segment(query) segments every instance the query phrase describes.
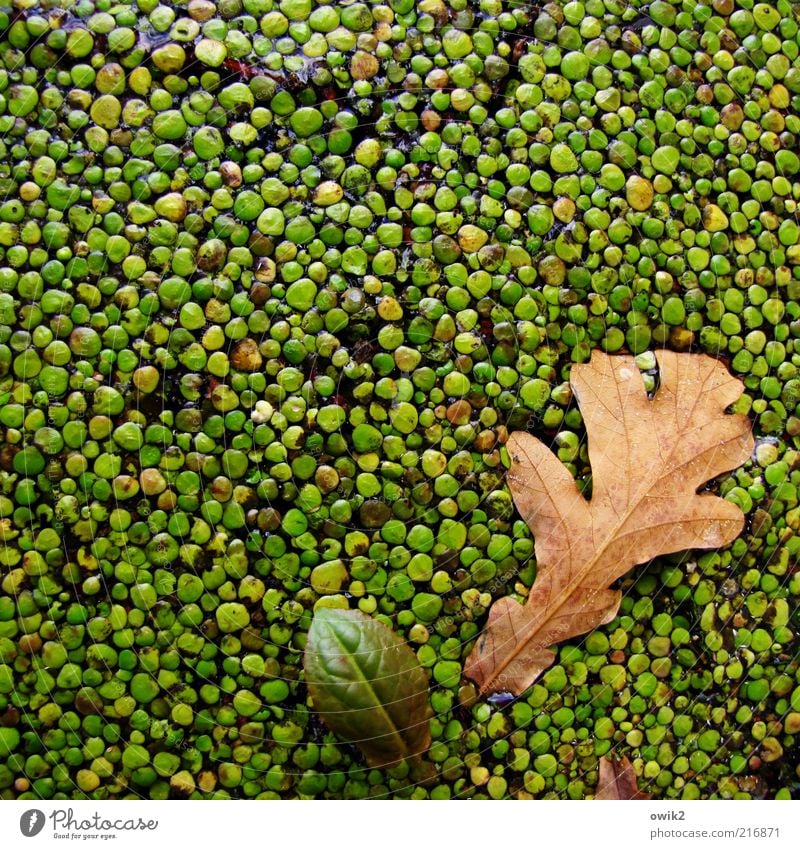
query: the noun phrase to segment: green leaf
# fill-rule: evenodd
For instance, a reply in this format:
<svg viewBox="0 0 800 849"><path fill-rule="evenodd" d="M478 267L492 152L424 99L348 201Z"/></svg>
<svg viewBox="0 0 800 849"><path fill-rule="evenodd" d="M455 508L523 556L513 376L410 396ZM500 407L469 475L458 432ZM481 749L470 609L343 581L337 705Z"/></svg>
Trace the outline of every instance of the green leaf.
<svg viewBox="0 0 800 849"><path fill-rule="evenodd" d="M358 745L371 767L386 768L422 754L430 745L428 681L413 652L401 638L381 623L357 610L325 609L316 611L309 633L304 661L305 679L315 707L332 732Z"/></svg>

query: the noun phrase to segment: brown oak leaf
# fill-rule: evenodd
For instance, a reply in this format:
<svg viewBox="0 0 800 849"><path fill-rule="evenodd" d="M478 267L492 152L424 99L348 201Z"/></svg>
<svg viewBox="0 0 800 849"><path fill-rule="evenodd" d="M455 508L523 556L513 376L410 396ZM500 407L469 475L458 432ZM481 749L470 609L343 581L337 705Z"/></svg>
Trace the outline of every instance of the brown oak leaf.
<svg viewBox="0 0 800 849"><path fill-rule="evenodd" d="M591 501L584 499L570 473L545 444L528 433L514 433L506 444L512 461L507 478L517 509L534 534L538 576L524 606L508 596L492 604L487 626L469 656L464 672L485 692L522 692L556 659L551 646L608 622L615 617L622 596L609 585L636 565L656 556L692 548L717 548L731 543L742 530L744 518L739 507L710 493L696 492L705 482L744 463L754 449L749 419L724 412L743 393L743 386L721 363L703 354L659 353L660 382L653 398L649 399L639 370L631 356L610 356L595 350L589 363L573 366L570 381L585 423L593 483Z"/></svg>

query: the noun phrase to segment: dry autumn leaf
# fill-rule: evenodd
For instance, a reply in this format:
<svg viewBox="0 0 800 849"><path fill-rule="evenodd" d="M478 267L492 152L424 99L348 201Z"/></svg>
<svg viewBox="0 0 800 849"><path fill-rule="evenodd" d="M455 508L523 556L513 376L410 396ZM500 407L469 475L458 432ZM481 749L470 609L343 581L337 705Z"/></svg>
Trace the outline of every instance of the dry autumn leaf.
<svg viewBox="0 0 800 849"><path fill-rule="evenodd" d="M595 794L595 800L644 800L650 798L649 794L643 792L638 789L637 778L632 765L627 757L622 757L619 761L603 756L599 763L599 777L598 784Z"/></svg>
<svg viewBox="0 0 800 849"><path fill-rule="evenodd" d="M589 363L572 367L571 383L587 429L593 487L591 501L585 500L569 472L543 442L526 433L513 433L507 444L512 463L507 479L518 511L534 533L538 575L525 606L506 596L492 605L487 626L469 657L464 671L486 692L523 692L556 658L551 646L608 622L615 616L622 596L609 585L636 565L660 555L691 548L716 548L732 542L743 528L744 515L737 506L711 494L697 494L697 489L709 480L740 465L754 450L749 421L745 416L725 414L725 409L740 397L744 387L719 362L703 354L659 353L660 384L652 400L647 396L641 374L631 356L609 356L595 350Z"/></svg>

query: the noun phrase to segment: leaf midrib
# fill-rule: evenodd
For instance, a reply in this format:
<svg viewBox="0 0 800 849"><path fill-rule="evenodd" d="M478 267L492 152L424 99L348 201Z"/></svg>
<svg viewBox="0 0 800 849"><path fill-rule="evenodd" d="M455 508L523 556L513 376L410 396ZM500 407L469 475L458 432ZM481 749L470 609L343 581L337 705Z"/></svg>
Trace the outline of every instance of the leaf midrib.
<svg viewBox="0 0 800 849"><path fill-rule="evenodd" d="M370 680L366 678L360 666L356 661L359 652L350 652L338 634L335 628L328 624L329 629L332 634L342 653L348 660L351 667L356 670L358 679L362 685L366 687L373 699L375 707L386 722L391 730L390 734L380 735L375 735L370 739L384 739L392 736L398 741L404 756L407 751L407 747L400 730L396 725L392 717L387 711L383 702L379 697Z"/></svg>

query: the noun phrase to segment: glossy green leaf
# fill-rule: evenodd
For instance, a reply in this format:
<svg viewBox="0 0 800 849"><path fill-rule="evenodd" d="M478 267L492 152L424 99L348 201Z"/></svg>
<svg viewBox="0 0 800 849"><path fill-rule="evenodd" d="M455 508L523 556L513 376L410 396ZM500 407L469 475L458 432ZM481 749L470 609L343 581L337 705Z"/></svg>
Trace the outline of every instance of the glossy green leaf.
<svg viewBox="0 0 800 849"><path fill-rule="evenodd" d="M315 707L328 727L338 735L356 744L372 767L390 767L424 752L430 746L428 681L413 652L401 638L383 624L356 610L322 609L316 613L309 632L304 663L306 682Z"/></svg>

